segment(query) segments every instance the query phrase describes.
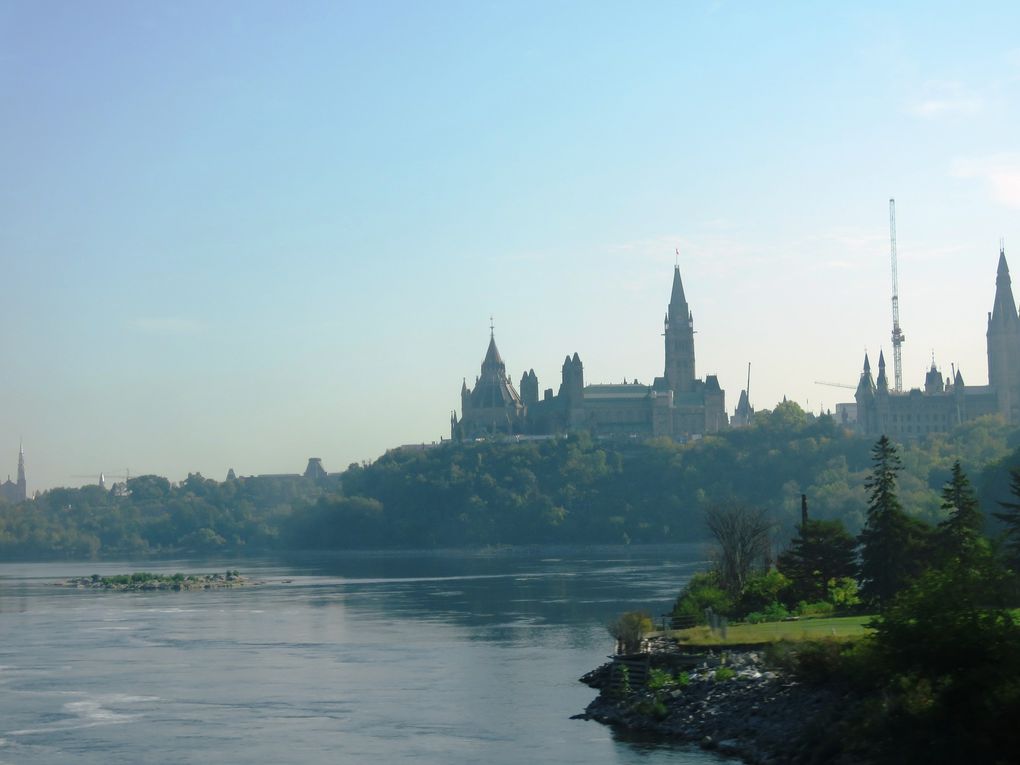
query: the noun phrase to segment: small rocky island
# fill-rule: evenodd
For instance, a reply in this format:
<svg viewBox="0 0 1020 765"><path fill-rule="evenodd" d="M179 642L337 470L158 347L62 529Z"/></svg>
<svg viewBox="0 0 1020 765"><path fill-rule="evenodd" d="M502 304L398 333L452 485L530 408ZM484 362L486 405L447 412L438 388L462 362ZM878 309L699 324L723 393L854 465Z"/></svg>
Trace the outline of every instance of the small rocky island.
<svg viewBox="0 0 1020 765"><path fill-rule="evenodd" d="M83 589L130 592L149 591L170 591L203 590L241 587L256 584L251 579L242 575L236 570L228 570L223 573L193 574L158 574L143 572L106 576L95 575L71 578L57 584L61 586Z"/></svg>
<svg viewBox="0 0 1020 765"><path fill-rule="evenodd" d="M847 689L836 684L814 685L802 683L768 656L766 646L706 650L697 653L669 639L662 638L649 641L646 653L632 657L621 656L582 677L581 681L601 692L576 719L588 719L625 730L698 745L756 765L825 761L849 765L858 761L838 750L825 752L824 731L832 725L846 701Z"/></svg>

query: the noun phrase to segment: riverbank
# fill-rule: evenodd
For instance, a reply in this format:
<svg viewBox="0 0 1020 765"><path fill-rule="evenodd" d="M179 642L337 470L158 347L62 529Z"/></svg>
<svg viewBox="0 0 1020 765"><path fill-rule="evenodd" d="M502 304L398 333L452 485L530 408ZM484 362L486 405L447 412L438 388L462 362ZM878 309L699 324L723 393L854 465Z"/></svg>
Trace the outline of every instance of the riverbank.
<svg viewBox="0 0 1020 765"><path fill-rule="evenodd" d="M611 690L609 663L582 677L581 681L601 692L579 717L630 731L639 731L678 741L690 742L755 765L776 765L780 763L817 762L858 765L862 762L841 751L827 733L840 720L840 714L853 700L850 690L839 685L806 686L766 661L763 650L712 651L694 656L668 639L653 641L649 658L653 678L648 686L615 693Z"/></svg>

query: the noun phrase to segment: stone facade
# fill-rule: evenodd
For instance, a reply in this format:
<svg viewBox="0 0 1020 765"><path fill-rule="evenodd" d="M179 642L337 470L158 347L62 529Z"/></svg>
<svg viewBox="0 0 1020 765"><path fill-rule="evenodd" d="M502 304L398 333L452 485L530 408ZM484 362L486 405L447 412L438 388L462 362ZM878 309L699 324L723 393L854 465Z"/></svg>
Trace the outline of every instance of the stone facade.
<svg viewBox="0 0 1020 765"><path fill-rule="evenodd" d="M550 387L540 399L538 378L532 368L521 377L520 394L514 386L492 336L475 385L469 389L465 379L461 391L461 416L451 415L451 434L454 439L475 438L493 435L547 435L575 430L586 430L599 435L624 435L690 437L717 432L729 425L725 409L725 394L716 376L708 375L703 380L695 377L693 316L685 296L678 266L674 272L671 296L664 322L665 354L664 374L648 386L636 382L610 385L585 385L583 363L577 353L566 357L561 368L561 382L557 394Z"/></svg>
<svg viewBox="0 0 1020 765"><path fill-rule="evenodd" d="M984 415L1000 413L1011 424L1020 424L1020 317L1013 297L1009 272L1004 253L1000 249L993 309L988 315L987 342L989 385L966 386L960 369L944 378L933 360L926 376L923 390L918 388L905 392L890 390L883 353L879 355L877 380L872 378L870 362L866 353L862 373L855 395L858 431L869 436L884 434L896 438L915 438L929 434L945 432L962 423Z"/></svg>

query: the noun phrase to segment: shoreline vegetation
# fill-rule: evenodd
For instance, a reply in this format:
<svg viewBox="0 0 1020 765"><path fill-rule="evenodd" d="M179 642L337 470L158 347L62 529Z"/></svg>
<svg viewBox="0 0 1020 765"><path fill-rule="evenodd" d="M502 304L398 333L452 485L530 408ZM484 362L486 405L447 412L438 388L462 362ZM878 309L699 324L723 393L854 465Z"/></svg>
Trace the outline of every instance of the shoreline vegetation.
<svg viewBox="0 0 1020 765"><path fill-rule="evenodd" d="M972 762L993 765L1016 763L1020 738L1020 467L1011 468L1010 500L997 502L1005 532L989 538L979 501L959 461L955 461L941 493L944 518L934 526L907 512L897 490L901 463L898 450L884 435L873 447L865 527L852 537L840 521L810 519L806 498L802 498L801 522L787 549L772 559L772 525L762 509L732 505L708 509L704 519L716 543L713 569L692 576L676 600L668 622L685 630L656 634L649 614L629 611L607 626L618 647L611 663L581 678L600 692L581 717L632 730L695 743L759 765L832 763L836 765L954 765Z"/></svg>
<svg viewBox="0 0 1020 765"><path fill-rule="evenodd" d="M229 570L223 573L195 574L157 574L145 572L126 574L102 576L94 574L86 577L73 577L58 583L58 586L81 589L123 592L162 591L185 591L235 588L258 584L236 570Z"/></svg>

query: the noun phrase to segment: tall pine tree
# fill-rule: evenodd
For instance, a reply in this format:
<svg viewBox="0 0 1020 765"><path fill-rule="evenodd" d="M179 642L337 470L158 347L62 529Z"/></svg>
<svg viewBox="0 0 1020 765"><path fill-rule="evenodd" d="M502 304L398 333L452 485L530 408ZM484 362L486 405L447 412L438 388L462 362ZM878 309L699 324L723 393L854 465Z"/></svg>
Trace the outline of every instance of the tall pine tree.
<svg viewBox="0 0 1020 765"><path fill-rule="evenodd" d="M965 564L971 562L981 542L981 530L983 526L983 517L976 497L969 480L957 459L953 465L950 479L942 489L942 508L948 511L948 517L938 525L936 532L937 547L940 558L944 561L955 558Z"/></svg>
<svg viewBox="0 0 1020 765"><path fill-rule="evenodd" d="M924 569L930 531L926 525L905 514L897 495L897 474L903 468L896 447L884 434L872 449L873 472L865 484L869 501L865 526L860 535L862 592L864 599L880 609L884 608L896 594Z"/></svg>
<svg viewBox="0 0 1020 765"><path fill-rule="evenodd" d="M791 541L789 548L778 556L777 569L791 580L792 598L797 601L802 600L813 602L826 600L829 594L828 585L830 580L855 576L857 568L855 558L855 540L845 529L842 521L805 519L798 527L797 534Z"/></svg>
<svg viewBox="0 0 1020 765"><path fill-rule="evenodd" d="M1006 562L1014 572L1020 574L1020 468L1011 468L1010 473L1010 493L1019 501L1011 502L998 502L1004 512L994 513L995 517L1004 523L1005 527L1004 551L1006 555Z"/></svg>

